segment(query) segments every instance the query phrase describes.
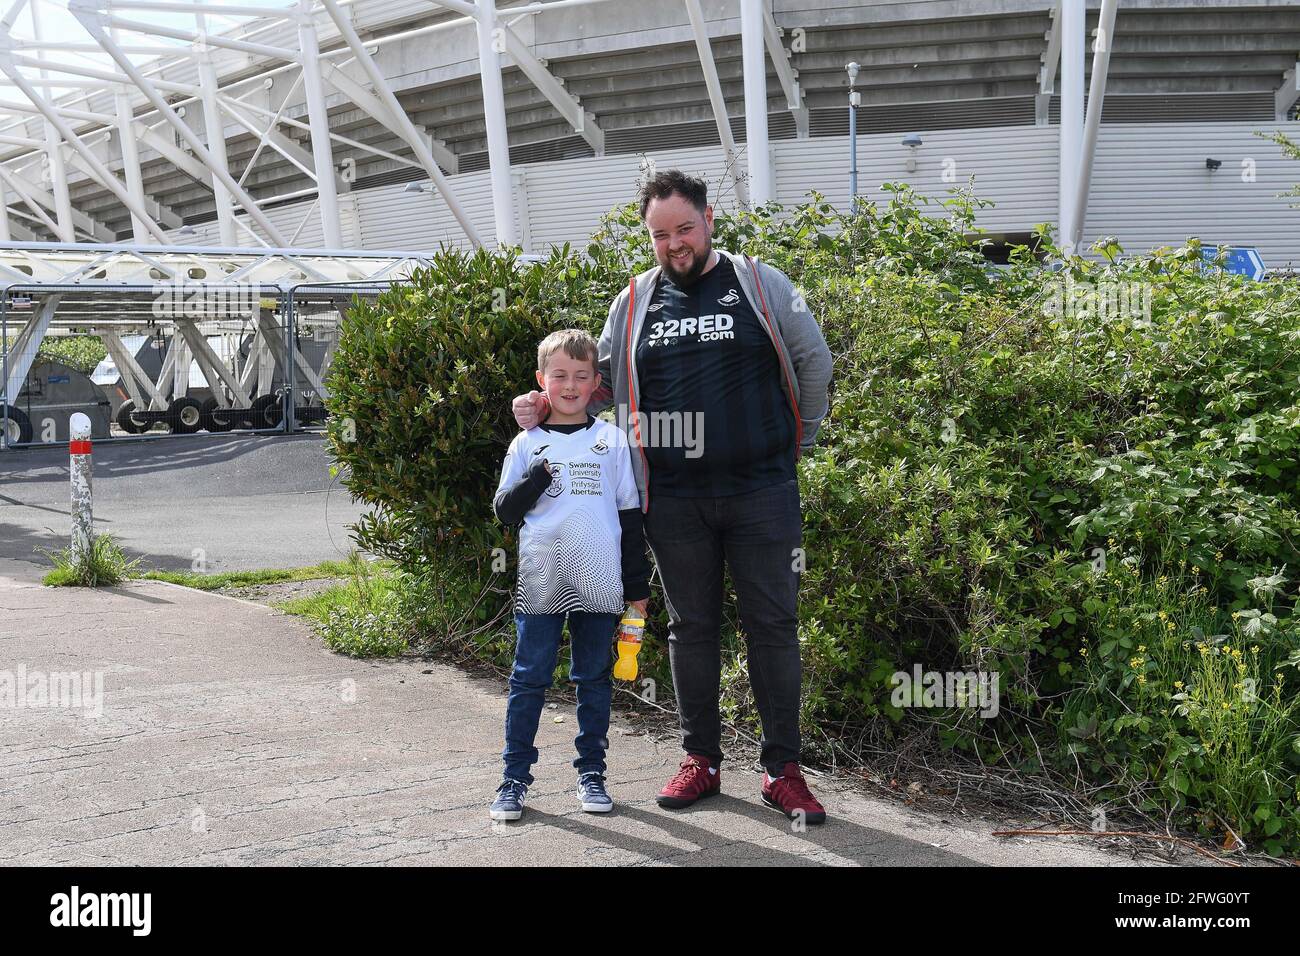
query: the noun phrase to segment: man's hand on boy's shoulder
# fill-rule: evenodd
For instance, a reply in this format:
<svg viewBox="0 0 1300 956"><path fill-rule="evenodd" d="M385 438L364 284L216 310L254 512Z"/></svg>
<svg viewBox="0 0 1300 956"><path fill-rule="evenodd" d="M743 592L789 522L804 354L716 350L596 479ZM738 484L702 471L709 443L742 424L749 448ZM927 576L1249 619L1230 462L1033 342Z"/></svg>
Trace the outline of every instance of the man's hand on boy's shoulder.
<svg viewBox="0 0 1300 956"><path fill-rule="evenodd" d="M512 413L519 427L524 430L530 429L543 422L550 412L549 403L545 393L534 390L514 398L512 404Z"/></svg>

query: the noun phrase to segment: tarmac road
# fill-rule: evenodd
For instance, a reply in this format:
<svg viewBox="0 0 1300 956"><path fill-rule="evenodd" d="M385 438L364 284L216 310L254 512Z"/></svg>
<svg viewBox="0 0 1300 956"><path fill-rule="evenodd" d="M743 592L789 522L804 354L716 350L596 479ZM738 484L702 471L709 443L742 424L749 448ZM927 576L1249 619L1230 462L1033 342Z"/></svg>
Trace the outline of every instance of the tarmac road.
<svg viewBox="0 0 1300 956"><path fill-rule="evenodd" d="M365 509L353 502L346 488L327 473L330 462L320 434L230 435L159 436L132 442L99 442L94 448L95 531L111 533L132 557L140 557L148 568L212 572L302 566L344 557L353 545L346 529ZM65 548L70 531L67 445L0 451L0 574L37 582L51 565L35 548Z"/></svg>

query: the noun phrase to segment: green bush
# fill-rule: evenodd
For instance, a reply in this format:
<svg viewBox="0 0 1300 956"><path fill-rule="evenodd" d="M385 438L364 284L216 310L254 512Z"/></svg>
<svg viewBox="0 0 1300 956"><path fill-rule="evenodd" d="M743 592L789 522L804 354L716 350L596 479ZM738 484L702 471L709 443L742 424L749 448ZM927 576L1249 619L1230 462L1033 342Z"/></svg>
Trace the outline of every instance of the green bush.
<svg viewBox="0 0 1300 956"><path fill-rule="evenodd" d="M108 353L99 336L79 335L71 336L49 336L42 341L38 356L63 363L87 375L91 374Z"/></svg>
<svg viewBox="0 0 1300 956"><path fill-rule="evenodd" d="M1182 560L1151 579L1142 576L1137 555L1115 556L1089 573L1090 594L1082 603L1095 635L1080 647L1075 691L1069 697L1062 720L1066 750L1093 779L1114 781L1116 794L1126 789L1137 793L1140 810L1192 808L1205 830L1261 842L1270 853L1281 853L1300 828L1300 808L1295 790L1300 702L1295 693L1292 651L1297 645L1295 622L1272 614L1273 601L1282 582L1278 575L1254 579L1247 584L1264 608L1228 613L1210 600L1213 575Z"/></svg>
<svg viewBox="0 0 1300 956"><path fill-rule="evenodd" d="M821 324L836 361L831 408L816 450L800 462L807 561L801 598L807 750L859 753L866 742L887 747L904 735L1030 770L1071 770L1121 790L1143 780L1150 800L1279 849L1297 849L1296 683L1292 569L1300 565L1296 443L1300 438L1300 314L1294 282L1251 283L1204 264L1198 242L1127 258L1115 240L1100 242L1096 260L1061 259L1040 227L1038 241L1058 265L1048 270L1022 247L1006 268L993 269L972 240L979 200L959 191L935 210L904 186L890 186L890 202L838 213L818 195L791 212L771 206L717 220L717 245L758 255L790 274ZM537 340L561 324L600 330L610 299L653 254L632 206L609 215L582 255L560 248L538 267L521 268L512 253L441 253L430 270L348 317L333 372L331 441L353 491L375 509L357 528L361 546L396 560L441 607L430 641L474 641L483 653L507 659L514 543L491 519L490 500L506 444L514 432L508 398L531 386ZM1270 630L1249 668L1271 710L1243 709L1234 751L1216 743L1226 732L1205 722L1229 669L1205 669L1199 637L1158 645L1144 630L1160 611L1210 634L1233 633L1222 620ZM973 710L897 708L890 676L917 663L926 669L996 671L1003 695L997 719L981 720ZM743 727L756 728L734 607L727 610L723 711ZM1139 647L1190 696L1145 699L1125 669ZM1112 584L1121 556L1135 584ZM667 677L651 643L649 673ZM1277 580L1265 607L1256 585ZM649 632L664 634L661 612Z"/></svg>

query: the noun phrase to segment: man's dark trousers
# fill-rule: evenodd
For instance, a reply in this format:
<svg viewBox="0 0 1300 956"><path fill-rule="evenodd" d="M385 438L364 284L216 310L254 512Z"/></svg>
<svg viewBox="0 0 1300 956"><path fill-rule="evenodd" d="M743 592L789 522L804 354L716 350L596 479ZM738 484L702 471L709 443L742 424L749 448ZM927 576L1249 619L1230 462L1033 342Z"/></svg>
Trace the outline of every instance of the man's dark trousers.
<svg viewBox="0 0 1300 956"><path fill-rule="evenodd" d="M799 762L799 714L801 679L797 605L801 559L801 516L797 478L749 492L725 497L687 498L652 494L645 520L646 535L662 579L670 622L670 660L685 750L721 762L720 682L724 560L732 578L748 652L748 673L763 726L761 763L778 774L786 762Z"/></svg>

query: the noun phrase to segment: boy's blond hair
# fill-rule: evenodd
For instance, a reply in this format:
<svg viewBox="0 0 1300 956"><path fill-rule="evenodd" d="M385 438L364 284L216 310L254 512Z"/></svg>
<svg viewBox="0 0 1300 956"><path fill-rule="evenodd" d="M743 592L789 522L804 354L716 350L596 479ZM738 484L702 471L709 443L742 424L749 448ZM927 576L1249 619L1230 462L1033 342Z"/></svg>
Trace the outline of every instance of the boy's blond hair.
<svg viewBox="0 0 1300 956"><path fill-rule="evenodd" d="M538 346L538 370L544 372L549 359L561 349L571 358L592 362L593 371L598 371L598 346L596 340L586 331L579 329L565 329L551 333Z"/></svg>

